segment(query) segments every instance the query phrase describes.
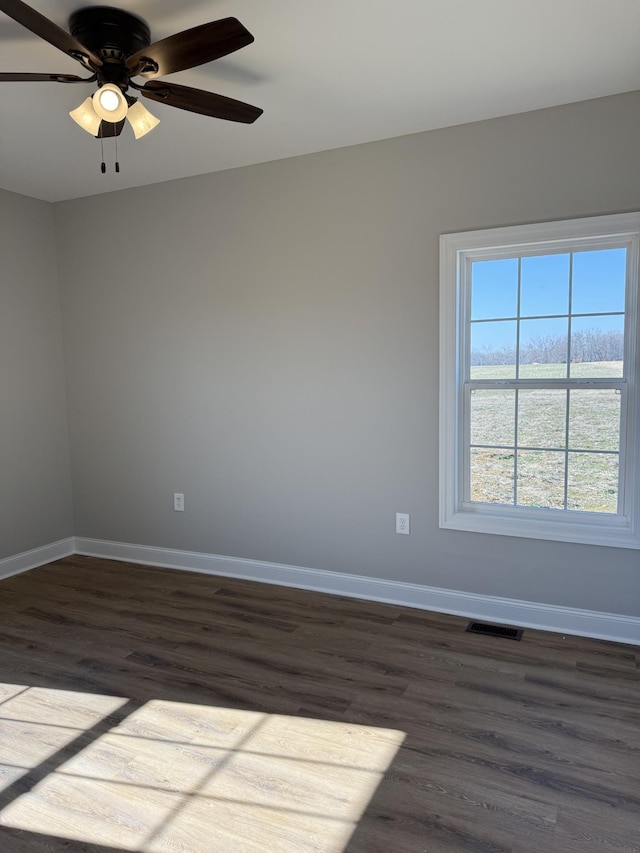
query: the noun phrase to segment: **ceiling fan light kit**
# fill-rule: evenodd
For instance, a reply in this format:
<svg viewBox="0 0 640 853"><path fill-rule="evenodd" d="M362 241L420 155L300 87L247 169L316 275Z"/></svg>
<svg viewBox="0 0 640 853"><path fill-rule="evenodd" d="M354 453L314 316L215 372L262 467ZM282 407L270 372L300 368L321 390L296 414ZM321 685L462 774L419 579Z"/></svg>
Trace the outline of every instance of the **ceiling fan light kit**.
<svg viewBox="0 0 640 853"><path fill-rule="evenodd" d="M105 84L77 108L69 113L72 119L92 136L99 137L102 123L116 124L126 118L131 125L135 138L139 139L151 131L159 124L160 120L151 114L139 101L132 99L127 100L119 89L112 84ZM130 100L134 102L129 105Z"/></svg>
<svg viewBox="0 0 640 853"><path fill-rule="evenodd" d="M127 94L129 87L139 92L141 96L180 109L215 118L250 124L263 113L260 108L217 94L172 83L150 79L143 86L134 81L134 77L152 78L196 67L232 53L253 42L254 38L237 19L231 17L201 25L152 43L148 24L136 15L113 7L95 6L79 8L69 19L69 33L20 0L0 0L0 10L29 30L79 62L92 76L86 77L64 74L20 73L0 72L0 82L21 82L98 83L98 89L70 113L71 118L88 133L101 139L120 135L127 119L137 140L158 126L159 122L138 100Z"/></svg>

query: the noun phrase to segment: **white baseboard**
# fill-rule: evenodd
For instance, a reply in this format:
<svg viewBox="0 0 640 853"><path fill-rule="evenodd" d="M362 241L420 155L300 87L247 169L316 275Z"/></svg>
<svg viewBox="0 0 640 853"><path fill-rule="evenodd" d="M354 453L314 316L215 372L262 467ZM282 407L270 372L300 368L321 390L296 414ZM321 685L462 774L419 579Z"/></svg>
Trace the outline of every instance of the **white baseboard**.
<svg viewBox="0 0 640 853"><path fill-rule="evenodd" d="M75 541L72 536L10 557L0 559L0 579L9 577L41 566L61 558L69 556L75 552Z"/></svg>
<svg viewBox="0 0 640 853"><path fill-rule="evenodd" d="M640 645L640 617L627 616L476 594L361 576L216 555L76 537L75 552L84 555L250 580L411 607L534 629Z"/></svg>

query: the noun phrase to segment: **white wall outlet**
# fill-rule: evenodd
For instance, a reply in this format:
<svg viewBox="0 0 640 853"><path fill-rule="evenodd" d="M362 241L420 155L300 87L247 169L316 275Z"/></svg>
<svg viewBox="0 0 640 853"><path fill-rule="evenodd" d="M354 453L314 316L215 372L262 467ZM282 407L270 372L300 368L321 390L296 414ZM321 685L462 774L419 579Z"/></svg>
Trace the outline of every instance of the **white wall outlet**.
<svg viewBox="0 0 640 853"><path fill-rule="evenodd" d="M396 512L396 534L410 535L410 514L406 513Z"/></svg>
<svg viewBox="0 0 640 853"><path fill-rule="evenodd" d="M174 493L173 499L173 503L174 511L180 512L184 512L184 494L180 493Z"/></svg>

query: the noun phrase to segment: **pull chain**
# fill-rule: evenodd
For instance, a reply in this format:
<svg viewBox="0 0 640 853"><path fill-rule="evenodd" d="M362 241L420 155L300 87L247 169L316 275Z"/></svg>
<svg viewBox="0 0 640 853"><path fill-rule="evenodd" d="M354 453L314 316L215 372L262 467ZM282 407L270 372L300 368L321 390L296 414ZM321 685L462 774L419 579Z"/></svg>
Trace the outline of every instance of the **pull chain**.
<svg viewBox="0 0 640 853"><path fill-rule="evenodd" d="M101 166L102 175L106 173L106 165L104 153L104 124L102 121L100 125L99 135L101 146L101 155L102 159ZM114 136L115 148L115 172L120 173L120 164L118 158L118 144L117 135Z"/></svg>
<svg viewBox="0 0 640 853"><path fill-rule="evenodd" d="M100 128L101 153L102 161L101 166L101 170L102 174L106 174L106 164L104 158L104 143L103 128L103 124L101 121Z"/></svg>

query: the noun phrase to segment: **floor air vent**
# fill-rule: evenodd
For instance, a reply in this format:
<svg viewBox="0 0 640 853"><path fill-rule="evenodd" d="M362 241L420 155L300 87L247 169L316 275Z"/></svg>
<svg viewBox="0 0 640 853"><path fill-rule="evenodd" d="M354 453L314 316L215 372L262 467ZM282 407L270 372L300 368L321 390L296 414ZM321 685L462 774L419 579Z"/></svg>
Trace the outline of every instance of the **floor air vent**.
<svg viewBox="0 0 640 853"><path fill-rule="evenodd" d="M479 622L471 621L465 630L469 632L492 636L515 640L521 640L522 634L522 629Z"/></svg>

